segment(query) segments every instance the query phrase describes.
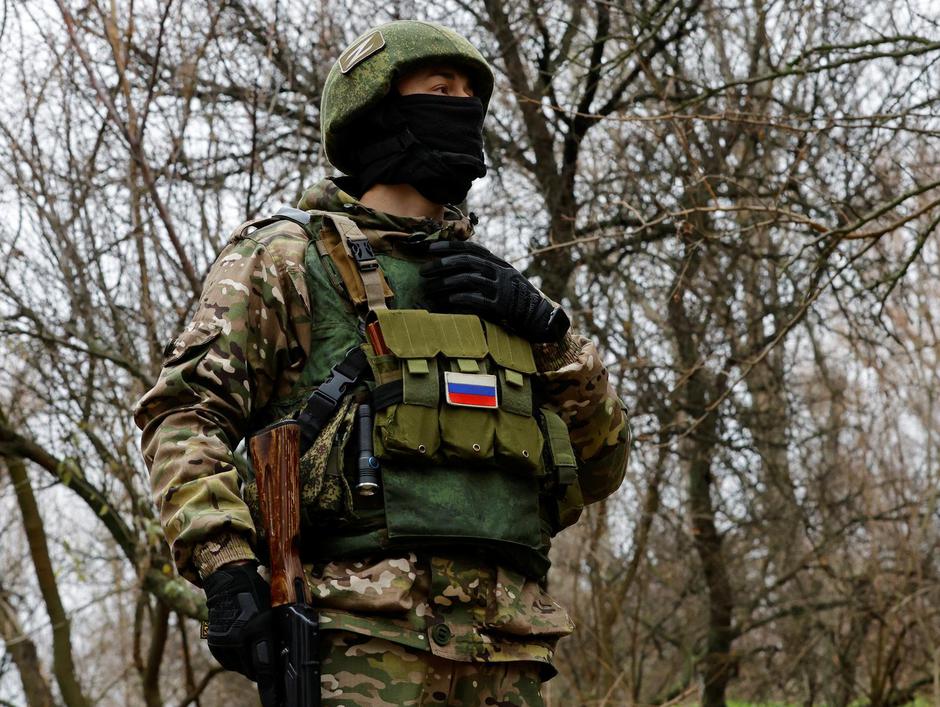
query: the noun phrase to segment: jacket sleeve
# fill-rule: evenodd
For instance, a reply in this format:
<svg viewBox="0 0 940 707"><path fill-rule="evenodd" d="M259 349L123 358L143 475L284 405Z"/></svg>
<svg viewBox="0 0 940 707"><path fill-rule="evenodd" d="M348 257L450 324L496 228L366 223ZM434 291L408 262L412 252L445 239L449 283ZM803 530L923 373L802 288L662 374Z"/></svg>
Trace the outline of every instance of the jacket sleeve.
<svg viewBox="0 0 940 707"><path fill-rule="evenodd" d="M579 482L585 503L593 503L610 495L619 487L624 477L629 452L630 438L625 409L610 383L608 373L593 342L585 337L569 332L560 343L535 345L534 349L539 380L544 394L546 407L557 413L568 426L571 441L579 462Z"/></svg>
<svg viewBox="0 0 940 707"><path fill-rule="evenodd" d="M135 421L142 430L142 450L151 474L152 492L179 574L194 582L227 561L254 558L255 529L248 510L240 496L234 449L245 434L252 411L261 408L301 370L309 340L309 313L303 271L304 241L299 237L281 239L276 249L271 241L254 240L261 231L227 245L210 270L193 320L167 348L157 384L136 404Z"/></svg>

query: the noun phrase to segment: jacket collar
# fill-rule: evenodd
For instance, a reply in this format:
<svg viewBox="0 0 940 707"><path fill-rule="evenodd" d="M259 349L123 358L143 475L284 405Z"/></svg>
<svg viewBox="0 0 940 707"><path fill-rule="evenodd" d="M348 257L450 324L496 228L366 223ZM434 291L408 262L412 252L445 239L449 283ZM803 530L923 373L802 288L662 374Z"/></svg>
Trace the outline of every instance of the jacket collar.
<svg viewBox="0 0 940 707"><path fill-rule="evenodd" d="M445 210L444 221L440 222L434 219L400 216L377 211L364 205L348 191L342 187L349 189L352 181L344 177L336 177L323 180L306 190L298 205L301 210L315 209L343 213L352 219L362 230L373 230L383 234L405 235L411 238L420 238L423 233L426 240L468 240L473 234L473 221L458 209L448 206Z"/></svg>

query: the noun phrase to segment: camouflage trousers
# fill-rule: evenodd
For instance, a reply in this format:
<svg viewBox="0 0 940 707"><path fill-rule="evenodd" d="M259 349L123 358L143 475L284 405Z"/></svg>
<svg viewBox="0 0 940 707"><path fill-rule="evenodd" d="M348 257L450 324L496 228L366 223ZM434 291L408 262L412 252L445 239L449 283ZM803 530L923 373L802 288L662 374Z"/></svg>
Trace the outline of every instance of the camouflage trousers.
<svg viewBox="0 0 940 707"><path fill-rule="evenodd" d="M544 707L540 692L540 665L532 662L475 663L451 661L426 652L381 639L339 630L321 632L321 691L323 707L385 707L443 705L459 707L497 706L502 707Z"/></svg>

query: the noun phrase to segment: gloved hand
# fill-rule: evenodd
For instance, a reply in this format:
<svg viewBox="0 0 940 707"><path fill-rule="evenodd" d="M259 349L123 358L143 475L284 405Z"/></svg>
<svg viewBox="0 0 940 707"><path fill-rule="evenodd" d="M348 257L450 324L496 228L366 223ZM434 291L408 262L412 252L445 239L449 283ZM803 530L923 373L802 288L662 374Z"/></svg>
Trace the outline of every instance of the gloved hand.
<svg viewBox="0 0 940 707"><path fill-rule="evenodd" d="M269 586L257 572L257 563L245 563L224 565L205 578L204 585L209 613L208 630L208 645L211 653L225 669L239 672L258 683L263 703L266 691L273 691L275 650Z"/></svg>
<svg viewBox="0 0 940 707"><path fill-rule="evenodd" d="M516 269L481 246L473 243L458 241L436 241L427 248L427 254L436 258L421 267L420 272L426 281L426 292L432 308L452 312L470 313L501 324L531 342L557 342L564 336L570 325L567 314L548 300Z"/></svg>

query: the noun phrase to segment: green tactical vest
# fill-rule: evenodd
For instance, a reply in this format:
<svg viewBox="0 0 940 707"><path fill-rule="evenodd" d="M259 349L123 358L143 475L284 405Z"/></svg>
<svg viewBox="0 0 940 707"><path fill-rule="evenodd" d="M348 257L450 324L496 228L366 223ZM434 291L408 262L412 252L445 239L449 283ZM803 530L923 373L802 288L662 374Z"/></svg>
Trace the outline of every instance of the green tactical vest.
<svg viewBox="0 0 940 707"><path fill-rule="evenodd" d="M378 357L361 332L362 309L354 307L333 257L320 242L325 213L304 226L311 241L306 251L305 266L313 320L310 356L291 394L274 402L256 416L254 428L298 414L311 394L352 346L364 348L374 380L363 384L357 395L350 395L301 461L304 555L309 562L405 550L479 552L536 579L548 572L550 537L577 520L582 507L576 461L563 420L534 401L532 377L536 371L530 343L498 326L472 315L436 314L421 308L421 261L395 249L373 255L394 296L389 306L373 310L390 353ZM356 399L363 399L372 388L401 381L401 400L374 412L373 449L382 466L379 495L365 498L355 495L357 453L352 427ZM494 385L497 401L472 396L468 407L461 391L484 392ZM242 491L257 520L257 491L250 481Z"/></svg>

